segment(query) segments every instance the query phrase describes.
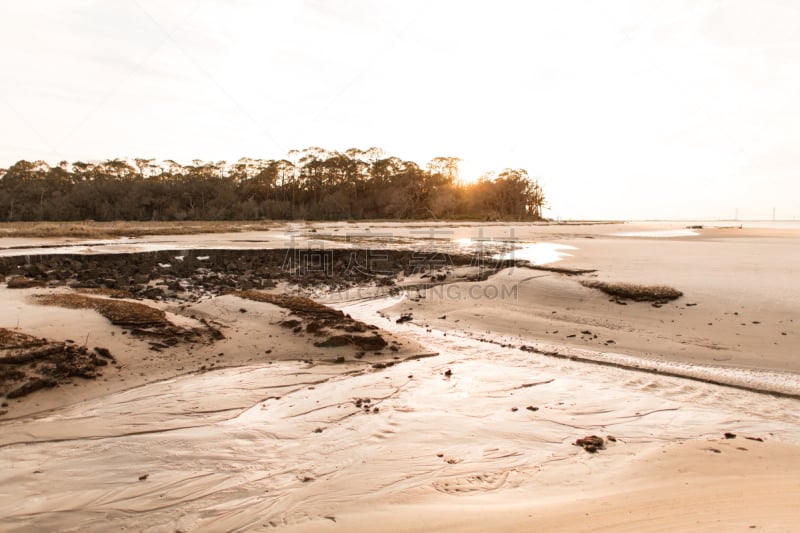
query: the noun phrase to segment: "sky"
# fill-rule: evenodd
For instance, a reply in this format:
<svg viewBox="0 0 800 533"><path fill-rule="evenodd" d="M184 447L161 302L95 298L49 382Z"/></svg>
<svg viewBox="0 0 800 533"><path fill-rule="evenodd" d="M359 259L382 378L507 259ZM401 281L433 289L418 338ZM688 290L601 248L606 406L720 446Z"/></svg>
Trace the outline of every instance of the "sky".
<svg viewBox="0 0 800 533"><path fill-rule="evenodd" d="M437 155L460 157L462 179L469 180L489 170L523 168L542 182L549 206L544 215L555 218L645 219L771 218L800 219L800 3L795 0L533 0L529 1L237 0L29 0L0 3L0 168L22 159L51 162L137 157L190 160L280 159L290 150L318 146L332 150L378 146L391 155L423 164Z"/></svg>

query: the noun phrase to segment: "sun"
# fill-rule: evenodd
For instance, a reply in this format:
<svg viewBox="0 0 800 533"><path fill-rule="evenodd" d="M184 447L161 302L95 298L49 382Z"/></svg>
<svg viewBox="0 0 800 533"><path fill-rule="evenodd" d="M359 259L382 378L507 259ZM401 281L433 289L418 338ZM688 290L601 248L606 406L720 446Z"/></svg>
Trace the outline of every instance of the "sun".
<svg viewBox="0 0 800 533"><path fill-rule="evenodd" d="M461 158L459 165L459 181L464 184L475 183L481 175L491 170L495 170L475 158Z"/></svg>

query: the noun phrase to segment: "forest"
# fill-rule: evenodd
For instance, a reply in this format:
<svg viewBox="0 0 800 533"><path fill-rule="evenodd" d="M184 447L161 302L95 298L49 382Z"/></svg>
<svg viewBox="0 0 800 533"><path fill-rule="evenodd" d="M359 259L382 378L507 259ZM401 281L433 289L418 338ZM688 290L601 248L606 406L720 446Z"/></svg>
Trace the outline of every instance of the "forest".
<svg viewBox="0 0 800 533"><path fill-rule="evenodd" d="M348 150L340 152L314 147L289 152L286 159L274 160L243 158L234 163L193 161L191 165L182 165L172 160L136 159L116 159L92 163L63 161L53 167L42 161L19 161L7 169L0 169L0 221L226 220L297 219L321 220L386 219L426 219L535 220L541 218L545 200L541 185L523 169L507 168L497 173L489 172L472 182L463 182L459 175L459 159L455 157L436 157L424 166L387 155L378 148Z"/></svg>

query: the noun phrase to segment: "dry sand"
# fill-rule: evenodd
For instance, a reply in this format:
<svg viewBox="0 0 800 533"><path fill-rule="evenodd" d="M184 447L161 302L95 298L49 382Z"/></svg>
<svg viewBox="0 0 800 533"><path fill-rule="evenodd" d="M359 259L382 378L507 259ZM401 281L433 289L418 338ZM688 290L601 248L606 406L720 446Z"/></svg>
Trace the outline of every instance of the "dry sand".
<svg viewBox="0 0 800 533"><path fill-rule="evenodd" d="M796 530L800 513L800 400L665 375L665 371L792 395L800 392L798 347L800 234L787 230L700 230L671 237L617 236L654 229L627 225L560 226L518 225L513 236L527 243L549 242L564 246L558 266L597 270L596 279L673 285L686 296L656 309L648 303L615 304L603 293L580 286L577 277L517 267L478 283L449 284L397 298L364 299L364 291L329 295L326 300L364 322L373 323L401 349L356 360L352 348L321 348L279 324L289 313L271 304L224 296L181 306L158 304L175 323L191 327L202 317L221 328L226 340L152 351L147 340L131 336L93 311L35 306L28 297L44 289L1 290L0 326L50 338L107 347L121 363L93 382L81 380L10 402L0 423L0 530L86 530L223 531L278 527L287 531L688 530ZM287 228L314 238L346 232L366 242L405 246L427 228L413 225L322 224L278 228L270 235L235 237L277 247ZM435 246L473 246L478 224L435 224ZM593 455L571 443L590 434L615 438ZM510 239L509 225L493 224L483 227L484 238ZM616 363L619 367L541 355L530 350L557 352L570 358ZM207 245L205 236L181 237L179 248ZM169 246L170 238L153 237L132 243L137 246ZM659 368L658 375L624 367ZM411 322L396 322L405 313L413 314Z"/></svg>

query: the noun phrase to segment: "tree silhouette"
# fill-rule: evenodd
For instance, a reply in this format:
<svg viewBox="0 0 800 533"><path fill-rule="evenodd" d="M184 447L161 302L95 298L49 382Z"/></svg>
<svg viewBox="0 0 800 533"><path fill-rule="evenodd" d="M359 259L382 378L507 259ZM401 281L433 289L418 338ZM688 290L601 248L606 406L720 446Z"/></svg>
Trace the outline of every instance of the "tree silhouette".
<svg viewBox="0 0 800 533"><path fill-rule="evenodd" d="M172 160L136 159L113 159L100 162L62 162L52 167L41 161L19 161L7 169L0 169L0 220L14 221L53 220L192 220L271 219L356 219L375 218L418 219L422 218L541 219L545 198L541 185L523 169L505 169L498 174L486 173L473 183L464 184L459 181L459 157L435 157L422 168L417 163L391 156L375 146L366 150L353 148L340 152L310 147L289 152L286 159L272 160L242 158L233 163L193 160L191 164L182 165Z"/></svg>

